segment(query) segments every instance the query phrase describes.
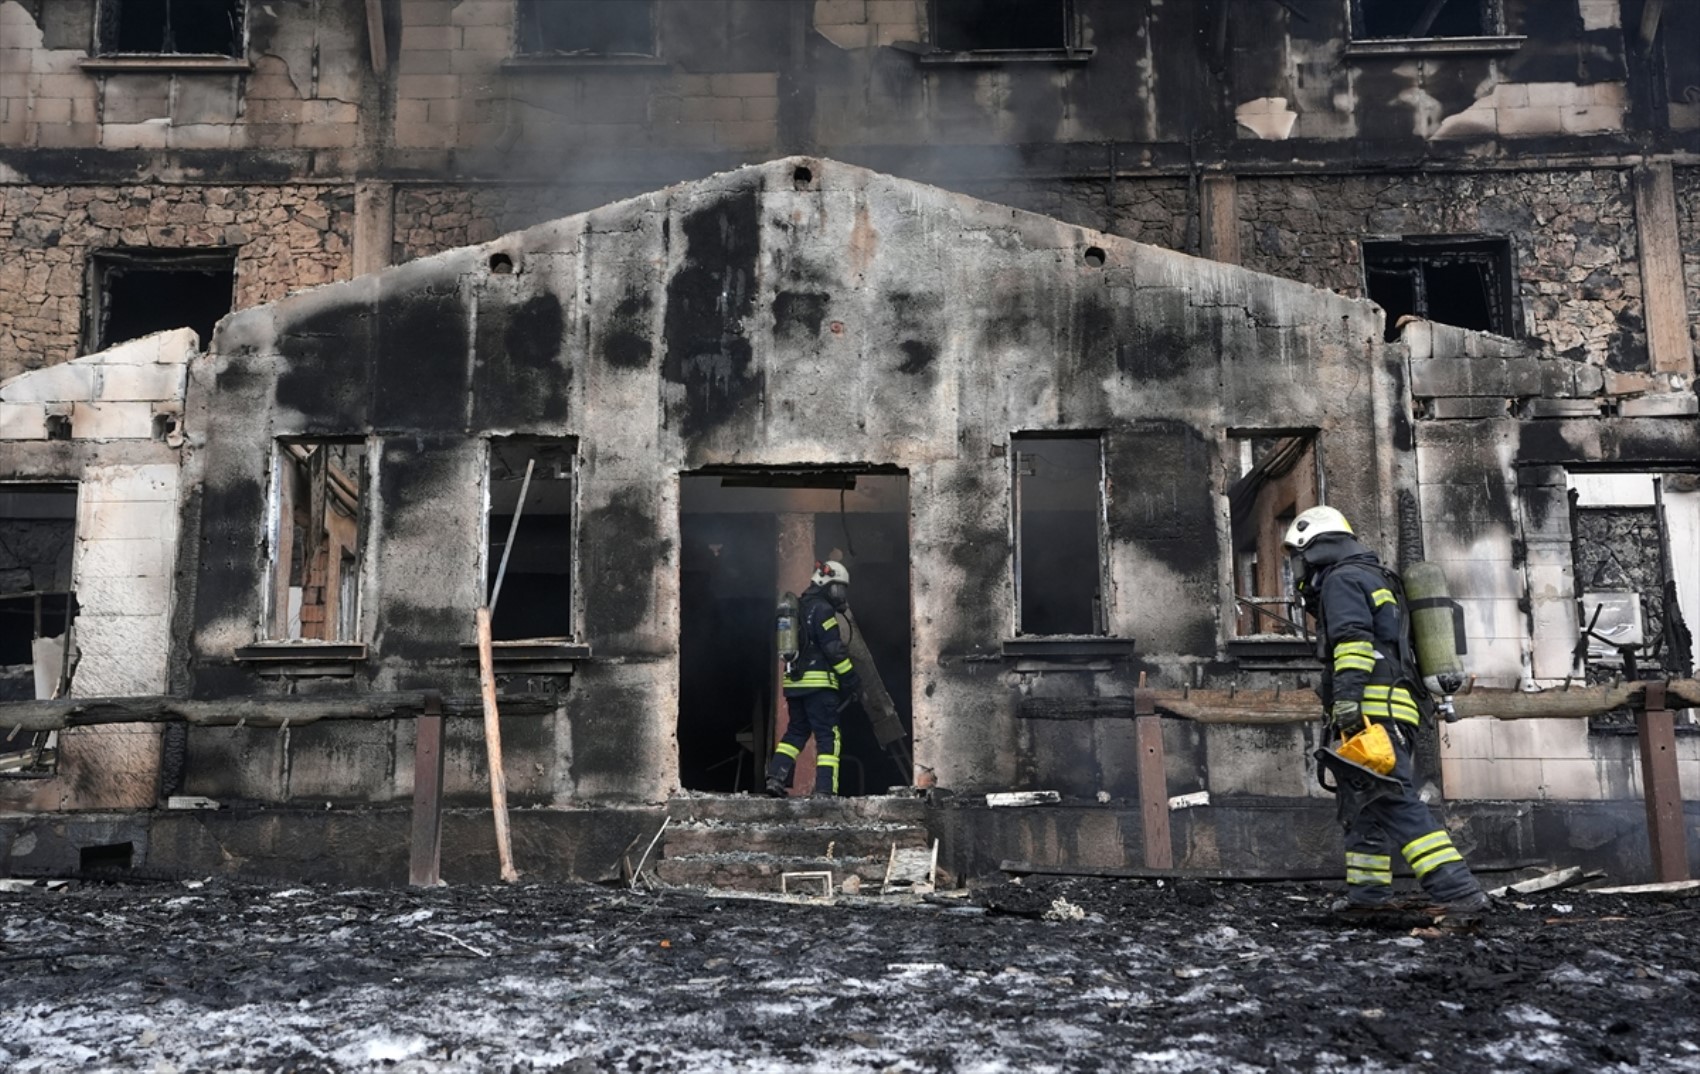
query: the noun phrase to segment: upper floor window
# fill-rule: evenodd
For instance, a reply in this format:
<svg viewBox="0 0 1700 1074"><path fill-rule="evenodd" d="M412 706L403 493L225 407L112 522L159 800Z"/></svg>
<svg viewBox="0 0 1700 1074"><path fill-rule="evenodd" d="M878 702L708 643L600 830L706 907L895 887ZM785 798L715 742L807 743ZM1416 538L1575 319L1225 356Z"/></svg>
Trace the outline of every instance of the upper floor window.
<svg viewBox="0 0 1700 1074"><path fill-rule="evenodd" d="M577 54L594 56L613 55L653 56L656 52L656 35L652 0L518 0L516 34L516 52L521 55Z"/></svg>
<svg viewBox="0 0 1700 1074"><path fill-rule="evenodd" d="M1100 438L1096 435L1019 434L1011 439L1018 634L1086 635L1104 633L1103 581L1104 479Z"/></svg>
<svg viewBox="0 0 1700 1074"><path fill-rule="evenodd" d="M1495 36L1504 33L1500 0L1353 0L1353 39L1415 39Z"/></svg>
<svg viewBox="0 0 1700 1074"><path fill-rule="evenodd" d="M245 0L99 0L97 40L99 53L198 55L240 57L243 53L243 20Z"/></svg>
<svg viewBox="0 0 1700 1074"><path fill-rule="evenodd" d="M359 585L366 513L364 509L368 452L363 440L280 440L275 454L269 544L271 578L266 636L268 640L345 642L359 640Z"/></svg>
<svg viewBox="0 0 1700 1074"><path fill-rule="evenodd" d="M1071 0L931 0L932 46L939 50L952 52L1057 49L1067 49L1073 42Z"/></svg>
<svg viewBox="0 0 1700 1074"><path fill-rule="evenodd" d="M1367 296L1385 309L1387 341L1398 339L1402 317L1413 316L1462 328L1516 336L1509 241L1502 239L1457 239L1427 237L1392 241L1367 241L1362 244Z"/></svg>

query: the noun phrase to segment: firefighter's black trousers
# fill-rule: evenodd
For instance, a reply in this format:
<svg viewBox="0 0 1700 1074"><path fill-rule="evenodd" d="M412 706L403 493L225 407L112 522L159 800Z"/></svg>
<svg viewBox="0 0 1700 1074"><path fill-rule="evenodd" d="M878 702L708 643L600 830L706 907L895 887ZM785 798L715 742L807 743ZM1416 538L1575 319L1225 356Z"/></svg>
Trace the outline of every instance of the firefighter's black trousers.
<svg viewBox="0 0 1700 1074"><path fill-rule="evenodd" d="M1395 755L1395 766L1389 775L1398 781L1401 793L1372 800L1346 830L1345 845L1349 901L1355 905L1377 905L1390 899L1392 880L1391 855L1396 851L1404 857L1430 899L1443 904L1478 892L1479 886L1445 829L1438 822L1415 788L1416 770L1410 726L1396 721L1381 721L1388 729Z"/></svg>
<svg viewBox="0 0 1700 1074"><path fill-rule="evenodd" d="M837 794L841 739L838 717L839 692L831 689L818 689L787 695L788 719L787 728L767 769L767 778L789 787L795 764L811 733L815 736L817 748L815 792L826 794Z"/></svg>

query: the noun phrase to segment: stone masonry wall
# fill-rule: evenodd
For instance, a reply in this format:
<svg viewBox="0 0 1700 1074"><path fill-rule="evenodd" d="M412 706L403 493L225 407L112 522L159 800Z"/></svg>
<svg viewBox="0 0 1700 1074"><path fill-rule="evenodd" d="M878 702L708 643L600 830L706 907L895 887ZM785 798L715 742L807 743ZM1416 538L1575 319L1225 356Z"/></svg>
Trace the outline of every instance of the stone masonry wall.
<svg viewBox="0 0 1700 1074"><path fill-rule="evenodd" d="M353 192L347 186L0 186L0 243L10 252L0 265L0 379L70 359L79 353L90 252L113 247L191 248L233 246L236 250L236 306L247 307L280 298L290 291L352 276Z"/></svg>
<svg viewBox="0 0 1700 1074"><path fill-rule="evenodd" d="M1683 258L1686 304L1689 316L1690 334L1696 357L1696 365L1700 368L1700 168L1678 168L1674 170L1679 237Z"/></svg>
<svg viewBox="0 0 1700 1074"><path fill-rule="evenodd" d="M1580 171L1270 178L1241 180L1239 193L1241 245L1245 266L1356 296L1363 292L1359 239L1425 235L1509 237L1526 335L1539 341L1550 355L1621 370L1646 369L1647 358L1632 190L1628 171Z"/></svg>

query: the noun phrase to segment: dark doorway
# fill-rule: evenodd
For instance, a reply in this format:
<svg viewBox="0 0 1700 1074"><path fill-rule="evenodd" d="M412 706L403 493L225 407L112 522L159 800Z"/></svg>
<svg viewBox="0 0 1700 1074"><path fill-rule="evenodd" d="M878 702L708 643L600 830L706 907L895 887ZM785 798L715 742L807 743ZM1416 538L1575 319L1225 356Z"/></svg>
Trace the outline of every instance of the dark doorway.
<svg viewBox="0 0 1700 1074"><path fill-rule="evenodd" d="M203 348L209 344L215 324L233 308L236 254L230 249L115 249L95 252L91 258L89 314L85 330L87 350L92 353L152 333L184 327L195 329Z"/></svg>
<svg viewBox="0 0 1700 1074"><path fill-rule="evenodd" d="M681 479L681 689L678 733L681 784L685 790L730 793L755 790L776 737L783 732L774 631L775 610L782 592L801 593L816 560L839 558L851 574L850 617L901 720L906 750L911 729L908 491L907 476L896 472L744 470L685 475ZM841 794L879 794L910 783L913 775L880 744L865 710L853 705L842 716Z"/></svg>

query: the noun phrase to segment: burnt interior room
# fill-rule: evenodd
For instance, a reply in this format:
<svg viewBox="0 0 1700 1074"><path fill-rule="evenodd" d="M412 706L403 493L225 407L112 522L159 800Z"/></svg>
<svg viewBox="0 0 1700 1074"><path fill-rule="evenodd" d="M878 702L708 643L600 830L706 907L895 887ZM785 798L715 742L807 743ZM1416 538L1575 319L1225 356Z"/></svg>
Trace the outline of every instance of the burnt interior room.
<svg viewBox="0 0 1700 1074"><path fill-rule="evenodd" d="M486 598L493 607L491 628L493 640L565 639L572 636L574 500L574 444L570 441L514 437L490 440L486 564Z"/></svg>
<svg viewBox="0 0 1700 1074"><path fill-rule="evenodd" d="M103 0L99 7L101 51L107 53L146 53L237 56L242 54L244 0Z"/></svg>
<svg viewBox="0 0 1700 1074"><path fill-rule="evenodd" d="M753 790L785 721L775 641L775 615L781 593L802 593L818 560L839 559L851 573L850 613L907 735L911 731L908 482L906 474L858 471L744 470L686 475L681 478L680 687L678 735L681 785L687 790L726 793ZM841 792L847 795L879 794L910 783L911 773L881 747L864 708L854 704L842 713Z"/></svg>
<svg viewBox="0 0 1700 1074"><path fill-rule="evenodd" d="M210 343L215 323L232 310L235 291L235 252L224 249L166 250L150 249L113 249L94 252L90 260L90 300L85 307L91 311L86 328L87 350L93 352L160 331L188 327L195 330L203 347Z"/></svg>
<svg viewBox="0 0 1700 1074"><path fill-rule="evenodd" d="M77 495L77 486L65 484L0 484L0 703L62 696L70 669L65 638L76 613L76 596L71 590ZM57 732L0 734L0 772L23 773L51 767Z"/></svg>
<svg viewBox="0 0 1700 1074"><path fill-rule="evenodd" d="M1367 296L1386 311L1385 339L1390 342L1399 338L1401 318L1410 315L1466 329L1490 332L1504 336L1514 336L1509 245L1504 239L1433 240L1415 239L1400 241L1364 241L1363 258Z"/></svg>
<svg viewBox="0 0 1700 1074"><path fill-rule="evenodd" d="M1410 38L1487 36L1500 32L1494 7L1500 0L1366 0L1354 0L1354 28L1356 36L1367 38Z"/></svg>

